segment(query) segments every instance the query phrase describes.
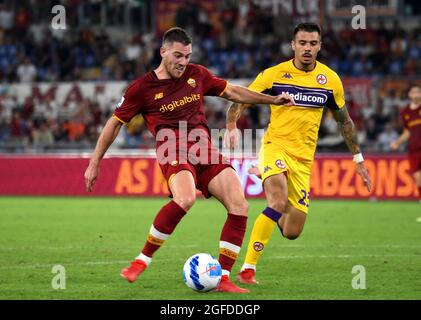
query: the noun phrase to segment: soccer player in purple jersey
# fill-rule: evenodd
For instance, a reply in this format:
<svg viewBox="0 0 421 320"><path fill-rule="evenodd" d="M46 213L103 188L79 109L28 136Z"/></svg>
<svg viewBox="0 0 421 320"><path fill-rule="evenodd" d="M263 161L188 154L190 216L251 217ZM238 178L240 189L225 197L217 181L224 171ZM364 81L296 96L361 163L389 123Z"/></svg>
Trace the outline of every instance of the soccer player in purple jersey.
<svg viewBox="0 0 421 320"><path fill-rule="evenodd" d="M142 251L129 266L121 271L121 275L130 282L134 282L137 278L151 263L153 255L173 232L179 222L195 202L197 188L206 197L214 196L227 208L228 216L221 233L219 247L219 259L222 269L222 279L215 291L245 293L249 291L238 287L228 279L230 272L239 254L246 228L248 207L239 179L234 170L212 144L203 106L204 95L219 96L234 102L285 105L293 105L294 101L289 95L272 96L251 91L244 87L233 85L215 76L205 67L189 63L192 51L191 38L183 29L176 27L168 30L164 35L160 52L162 60L157 69L147 73L130 84L112 116L107 122L100 136L85 173L86 188L90 193L99 173L100 161L118 133L122 125L129 122L135 115L140 114L144 117L147 127L156 138L157 160L166 179L173 199L160 209L153 222ZM205 150L198 157L196 141L197 136L201 144L201 151ZM161 136L168 136L168 131L174 134L166 140ZM169 146L177 146L175 152L171 152ZM195 138L189 140L191 133ZM182 149L183 141L187 146ZM180 129L183 123L185 129Z"/></svg>

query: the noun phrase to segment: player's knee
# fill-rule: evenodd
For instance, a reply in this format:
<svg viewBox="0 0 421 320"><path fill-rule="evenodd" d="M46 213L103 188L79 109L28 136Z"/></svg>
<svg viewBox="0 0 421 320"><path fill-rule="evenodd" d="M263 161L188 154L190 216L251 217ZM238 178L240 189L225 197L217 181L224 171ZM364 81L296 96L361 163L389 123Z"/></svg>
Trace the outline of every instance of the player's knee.
<svg viewBox="0 0 421 320"><path fill-rule="evenodd" d="M180 196L174 199L175 202L186 211L187 211L194 205L196 198L196 196L194 195L183 195L185 196Z"/></svg>
<svg viewBox="0 0 421 320"><path fill-rule="evenodd" d="M270 201L269 202L269 207L279 212L285 212L287 207L288 203L287 199L283 199L283 198L280 194L278 199L276 196L275 194L275 196L271 198L274 200Z"/></svg>
<svg viewBox="0 0 421 320"><path fill-rule="evenodd" d="M236 212L238 212L238 214L246 216L248 215L249 205L246 199L242 199L242 200L237 202L236 207Z"/></svg>
<svg viewBox="0 0 421 320"><path fill-rule="evenodd" d="M417 186L421 186L421 173L417 172L413 174L413 178L417 185Z"/></svg>
<svg viewBox="0 0 421 320"><path fill-rule="evenodd" d="M249 205L247 201L244 197L239 197L229 202L227 206L229 212L238 215L246 216L248 215Z"/></svg>

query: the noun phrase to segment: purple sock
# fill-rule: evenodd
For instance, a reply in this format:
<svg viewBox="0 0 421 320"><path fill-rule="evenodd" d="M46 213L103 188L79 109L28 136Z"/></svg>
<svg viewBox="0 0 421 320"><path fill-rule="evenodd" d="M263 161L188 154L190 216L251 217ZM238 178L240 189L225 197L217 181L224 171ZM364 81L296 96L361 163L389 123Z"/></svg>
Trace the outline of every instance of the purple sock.
<svg viewBox="0 0 421 320"><path fill-rule="evenodd" d="M278 223L278 222L282 215L282 213L275 210L271 208L267 207L268 208L264 209L262 213L269 218L275 222L279 229L283 237L283 231L281 227Z"/></svg>
<svg viewBox="0 0 421 320"><path fill-rule="evenodd" d="M262 213L269 218L275 222L276 222L281 218L282 214L282 213L275 210L269 207L266 207L263 211Z"/></svg>

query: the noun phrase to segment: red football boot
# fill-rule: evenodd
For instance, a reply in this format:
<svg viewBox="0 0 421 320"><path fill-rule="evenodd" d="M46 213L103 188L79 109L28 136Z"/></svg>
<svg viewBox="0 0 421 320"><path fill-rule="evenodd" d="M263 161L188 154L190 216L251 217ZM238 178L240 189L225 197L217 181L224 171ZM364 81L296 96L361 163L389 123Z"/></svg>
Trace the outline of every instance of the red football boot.
<svg viewBox="0 0 421 320"><path fill-rule="evenodd" d="M219 292L239 293L249 293L249 291L248 289L244 289L237 286L232 282L230 281L228 276L227 275L223 275L219 284L214 291Z"/></svg>
<svg viewBox="0 0 421 320"><path fill-rule="evenodd" d="M238 273L237 278L237 279L240 283L247 284L258 284L258 282L255 278L255 270L253 269L248 269L250 268L246 269L245 269Z"/></svg>
<svg viewBox="0 0 421 320"><path fill-rule="evenodd" d="M147 267L147 265L144 261L140 260L134 260L129 267L122 269L120 275L131 283L135 281L141 273L143 273Z"/></svg>

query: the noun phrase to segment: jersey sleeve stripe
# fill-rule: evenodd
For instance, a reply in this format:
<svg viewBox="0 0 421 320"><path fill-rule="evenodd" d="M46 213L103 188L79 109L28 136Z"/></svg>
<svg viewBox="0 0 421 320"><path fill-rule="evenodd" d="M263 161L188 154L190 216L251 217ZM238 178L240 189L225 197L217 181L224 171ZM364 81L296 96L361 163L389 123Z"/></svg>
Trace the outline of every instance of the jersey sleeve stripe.
<svg viewBox="0 0 421 320"><path fill-rule="evenodd" d="M114 114L113 113L113 117L117 119L119 121L124 124L126 124L128 123L122 120Z"/></svg>
<svg viewBox="0 0 421 320"><path fill-rule="evenodd" d="M222 96L226 90L228 86L228 81L226 81L226 85L224 89L219 95L220 96Z"/></svg>

